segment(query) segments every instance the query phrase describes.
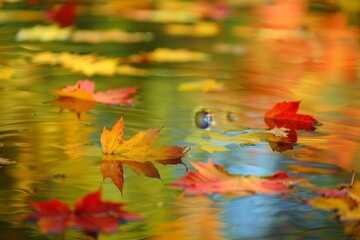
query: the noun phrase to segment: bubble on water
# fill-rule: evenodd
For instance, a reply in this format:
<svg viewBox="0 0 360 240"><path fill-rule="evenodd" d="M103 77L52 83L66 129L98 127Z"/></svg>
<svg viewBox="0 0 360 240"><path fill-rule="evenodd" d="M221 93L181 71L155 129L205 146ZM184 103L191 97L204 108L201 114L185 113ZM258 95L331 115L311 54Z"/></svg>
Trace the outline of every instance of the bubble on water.
<svg viewBox="0 0 360 240"><path fill-rule="evenodd" d="M211 112L203 110L196 112L195 117L195 123L198 128L206 129L207 128L211 126L214 122L213 116Z"/></svg>

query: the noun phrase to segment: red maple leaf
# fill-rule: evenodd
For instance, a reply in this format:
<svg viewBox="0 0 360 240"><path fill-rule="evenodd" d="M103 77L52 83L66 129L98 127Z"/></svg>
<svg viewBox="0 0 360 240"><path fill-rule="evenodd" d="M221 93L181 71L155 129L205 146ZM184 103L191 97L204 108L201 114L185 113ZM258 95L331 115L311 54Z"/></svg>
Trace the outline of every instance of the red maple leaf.
<svg viewBox="0 0 360 240"><path fill-rule="evenodd" d="M116 231L119 223L123 223L129 221L133 221L142 219L139 215L120 209L125 205L121 203L106 202L101 200L101 192L99 191L91 193L82 198L77 200L75 205L75 209L72 211L69 206L55 199L41 202L31 201L30 205L34 208L35 212L27 216L26 219L37 223L41 231L47 233L55 233L60 232L70 227L83 230L87 234L91 233L92 236L96 236L98 232L109 233Z"/></svg>
<svg viewBox="0 0 360 240"><path fill-rule="evenodd" d="M316 130L315 125L320 125L320 123L310 115L298 114L297 112L299 107L300 101L296 101L292 102L283 102L277 104L265 114L264 119L266 123L270 128L279 127L283 127L291 129L302 130Z"/></svg>
<svg viewBox="0 0 360 240"><path fill-rule="evenodd" d="M75 22L75 5L74 0L68 0L65 4L59 7L54 7L46 10L45 13L45 19L50 22L53 23L58 23L60 26L65 27L73 25Z"/></svg>

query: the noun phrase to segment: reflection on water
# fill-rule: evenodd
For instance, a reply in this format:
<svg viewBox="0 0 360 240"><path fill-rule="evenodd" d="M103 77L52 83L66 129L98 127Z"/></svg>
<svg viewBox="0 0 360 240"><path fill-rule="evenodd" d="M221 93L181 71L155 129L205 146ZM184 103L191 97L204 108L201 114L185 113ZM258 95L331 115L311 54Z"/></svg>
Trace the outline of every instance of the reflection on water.
<svg viewBox="0 0 360 240"><path fill-rule="evenodd" d="M162 180L139 175L130 170L139 167L128 164L111 164L90 153L84 155L82 146L100 146L100 133L104 126L110 126L124 114L126 121L125 139L149 128L163 127L158 145L192 146L190 139L202 134L215 136L229 130L240 132L249 128L261 131L267 128L263 118L265 113L278 102L301 100L301 112L311 115L324 124L314 132L298 131L298 141L293 150L274 153L268 144L249 145L219 140L221 148L212 148L211 152L194 146L183 161L190 167L189 161L206 161L209 157L233 174L264 176L279 171L295 172L320 187L350 182L351 170L360 171L357 159L359 149L359 81L358 28L348 23L356 23L356 11L344 5L337 6L338 11L333 11L330 3L300 0L280 1L265 4L229 1L225 4L208 1L108 1L103 4L93 0L78 4L76 30L97 29L91 36L99 37L100 30L115 29L123 31L120 38L117 31L89 44L69 40L44 42L30 41L16 42L16 36L21 28L30 28L37 24L44 24L42 10L53 6L47 1L3 1L0 10L0 94L1 100L0 157L18 162L13 165L1 165L0 172L2 186L0 193L0 235L6 239L58 239L62 236L42 235L32 223L20 228L21 217L30 212L29 199L46 200L53 198L72 204L76 199L102 187L104 199L116 202L123 201L129 203L126 208L143 216L146 221L124 224L112 235L100 235L100 239L320 239L344 239L345 235L341 224L330 218L328 214L301 204L301 200L313 195L305 190L290 198L256 195L248 197L228 199L222 196L186 197L166 186L186 174L185 166L155 164ZM135 96L138 100L132 107L126 108L115 105L102 105L56 97L50 90L72 85L87 78L95 82L98 91L135 86L139 86ZM201 123L206 129L198 129L193 118L203 110L211 114L211 124L204 118ZM130 37L132 41L135 33L151 33L151 37L142 42L135 41L121 42ZM65 233L65 239L88 239L82 233L72 230ZM53 52L46 62L33 62L34 57L45 52ZM215 85L207 89L202 84L210 79ZM184 29L196 31L194 35L185 34ZM60 108L75 111L80 117L69 111L58 112ZM58 56L70 56L70 63ZM85 65L74 65L80 58ZM112 175L103 170L111 167Z"/></svg>

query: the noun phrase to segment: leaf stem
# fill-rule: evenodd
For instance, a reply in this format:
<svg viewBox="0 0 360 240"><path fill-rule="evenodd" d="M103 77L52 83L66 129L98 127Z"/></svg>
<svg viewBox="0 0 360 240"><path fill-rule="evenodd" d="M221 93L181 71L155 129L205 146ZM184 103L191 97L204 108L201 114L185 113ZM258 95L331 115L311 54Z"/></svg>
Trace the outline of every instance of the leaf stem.
<svg viewBox="0 0 360 240"><path fill-rule="evenodd" d="M353 169L352 171L352 175L351 179L350 186L353 186L355 179L356 173Z"/></svg>

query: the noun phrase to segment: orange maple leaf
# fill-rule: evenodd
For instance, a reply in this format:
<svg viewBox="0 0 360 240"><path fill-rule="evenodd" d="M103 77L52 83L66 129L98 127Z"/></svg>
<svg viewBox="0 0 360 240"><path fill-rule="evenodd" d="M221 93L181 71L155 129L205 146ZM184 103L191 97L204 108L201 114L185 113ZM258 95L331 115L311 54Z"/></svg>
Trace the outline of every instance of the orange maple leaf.
<svg viewBox="0 0 360 240"><path fill-rule="evenodd" d="M115 124L111 130L109 130L104 127L101 137L101 142L103 154L103 160L100 168L104 179L108 177L111 178L114 183L122 193L124 181L123 172L123 165L129 166L135 173L153 178L160 178L160 174L152 162L157 162L165 165L168 164L183 164L181 158L186 152L185 147L171 146L163 146L156 148L152 148L152 147L160 137L160 128L154 128L135 134L133 137L126 141L123 139L124 135L124 126L123 117L121 117Z"/></svg>
<svg viewBox="0 0 360 240"><path fill-rule="evenodd" d="M160 132L161 128L155 128L149 129L143 132L139 132L133 136L133 137L126 141L123 138L124 132L124 128L123 117L121 117L115 124L111 130L107 130L105 126L101 135L101 141L102 149L104 154L117 155L135 160L144 162L150 159L155 158L158 160L162 160L171 159L175 158L180 157L184 154L185 147L171 146L163 146L155 149L151 148L157 141L160 137Z"/></svg>

